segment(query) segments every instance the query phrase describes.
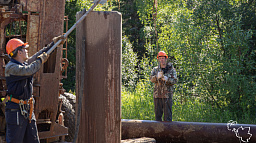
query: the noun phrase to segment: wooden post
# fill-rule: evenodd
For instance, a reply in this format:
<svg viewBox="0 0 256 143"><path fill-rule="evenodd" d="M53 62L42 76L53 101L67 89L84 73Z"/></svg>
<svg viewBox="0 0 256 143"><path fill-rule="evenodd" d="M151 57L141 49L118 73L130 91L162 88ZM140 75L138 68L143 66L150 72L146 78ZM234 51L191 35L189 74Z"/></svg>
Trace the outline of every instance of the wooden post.
<svg viewBox="0 0 256 143"><path fill-rule="evenodd" d="M79 103L79 99L82 99L82 104L78 138L77 142L82 143L121 143L121 32L121 14L117 12L91 12L84 21L80 23L76 30L76 79L76 83L77 103ZM78 13L76 18L78 19L86 12L82 12ZM78 114L78 104L77 104L76 113Z"/></svg>

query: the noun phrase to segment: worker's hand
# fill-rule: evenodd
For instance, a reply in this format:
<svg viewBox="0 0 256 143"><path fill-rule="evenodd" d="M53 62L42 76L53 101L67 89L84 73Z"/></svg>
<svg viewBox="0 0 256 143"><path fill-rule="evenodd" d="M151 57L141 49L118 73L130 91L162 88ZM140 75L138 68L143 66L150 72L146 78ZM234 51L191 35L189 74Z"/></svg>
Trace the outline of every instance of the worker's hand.
<svg viewBox="0 0 256 143"><path fill-rule="evenodd" d="M168 82L168 77L166 76L165 76L161 79L166 82L167 80Z"/></svg>
<svg viewBox="0 0 256 143"><path fill-rule="evenodd" d="M44 52L37 57L38 58L40 58L43 64L44 63L45 63L49 57L50 56L46 53Z"/></svg>
<svg viewBox="0 0 256 143"><path fill-rule="evenodd" d="M158 80L162 78L163 78L163 72L158 72L157 74L157 78Z"/></svg>
<svg viewBox="0 0 256 143"><path fill-rule="evenodd" d="M64 38L64 35L60 35L60 36L55 37L52 39L54 43L54 44L58 42L60 40L62 40L60 44L63 45L65 42L66 38Z"/></svg>

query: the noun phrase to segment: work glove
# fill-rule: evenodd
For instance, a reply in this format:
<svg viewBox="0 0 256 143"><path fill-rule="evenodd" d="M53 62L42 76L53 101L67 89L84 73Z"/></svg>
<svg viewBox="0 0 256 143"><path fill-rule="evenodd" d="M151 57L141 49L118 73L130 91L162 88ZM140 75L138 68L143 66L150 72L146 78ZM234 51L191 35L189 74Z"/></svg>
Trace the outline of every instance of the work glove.
<svg viewBox="0 0 256 143"><path fill-rule="evenodd" d="M55 43L54 44L56 43L60 40L62 40L60 44L61 45L63 45L65 42L66 38L64 38L64 35L60 35L60 36L55 37L51 40Z"/></svg>
<svg viewBox="0 0 256 143"><path fill-rule="evenodd" d="M46 53L44 52L37 57L38 58L40 58L42 62L42 64L46 62L49 57L50 56Z"/></svg>
<svg viewBox="0 0 256 143"><path fill-rule="evenodd" d="M157 78L158 80L162 78L163 78L163 72L158 72L157 74Z"/></svg>
<svg viewBox="0 0 256 143"><path fill-rule="evenodd" d="M51 43L47 45L47 46L43 48L42 52L47 52L54 44L54 42L51 42Z"/></svg>

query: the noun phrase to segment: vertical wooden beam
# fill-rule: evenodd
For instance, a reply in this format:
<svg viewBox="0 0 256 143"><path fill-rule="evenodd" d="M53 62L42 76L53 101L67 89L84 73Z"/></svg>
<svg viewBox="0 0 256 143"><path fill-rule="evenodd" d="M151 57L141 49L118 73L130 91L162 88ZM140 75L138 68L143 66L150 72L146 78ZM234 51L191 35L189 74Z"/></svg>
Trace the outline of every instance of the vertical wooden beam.
<svg viewBox="0 0 256 143"><path fill-rule="evenodd" d="M77 66L76 73L76 93L80 93L76 99L78 104L79 96L83 96L79 133L77 142L82 143L121 143L121 32L121 14L117 12L91 12L81 24L77 27L76 32ZM77 14L77 19L78 19L86 12L81 12Z"/></svg>
<svg viewBox="0 0 256 143"><path fill-rule="evenodd" d="M39 24L40 24L39 22L40 18L39 20L39 15L31 15L31 13L29 12L27 24L27 33L26 42L28 42L30 46L29 48L28 55L31 56L35 54L38 50L38 42L39 38L38 40L39 34ZM40 47L39 49L41 49Z"/></svg>

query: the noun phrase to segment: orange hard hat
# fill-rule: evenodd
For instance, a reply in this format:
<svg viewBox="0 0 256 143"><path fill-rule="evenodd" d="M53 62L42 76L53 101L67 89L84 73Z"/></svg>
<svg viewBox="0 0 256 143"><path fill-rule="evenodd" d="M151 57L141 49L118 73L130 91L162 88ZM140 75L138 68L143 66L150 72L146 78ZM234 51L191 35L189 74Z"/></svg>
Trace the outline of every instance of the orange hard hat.
<svg viewBox="0 0 256 143"><path fill-rule="evenodd" d="M29 46L27 44L29 43L24 43L23 41L19 39L13 38L14 39L10 39L7 44L6 47L7 54L8 54L12 53L15 49L21 46L25 46L23 47L25 48Z"/></svg>
<svg viewBox="0 0 256 143"><path fill-rule="evenodd" d="M158 55L157 56L157 60L158 58L159 57L164 57L168 58L167 54L163 51L159 51Z"/></svg>

